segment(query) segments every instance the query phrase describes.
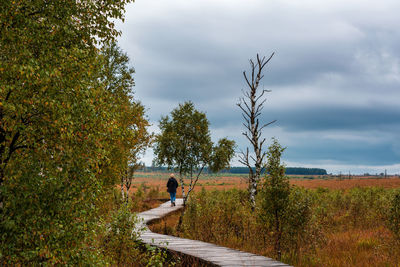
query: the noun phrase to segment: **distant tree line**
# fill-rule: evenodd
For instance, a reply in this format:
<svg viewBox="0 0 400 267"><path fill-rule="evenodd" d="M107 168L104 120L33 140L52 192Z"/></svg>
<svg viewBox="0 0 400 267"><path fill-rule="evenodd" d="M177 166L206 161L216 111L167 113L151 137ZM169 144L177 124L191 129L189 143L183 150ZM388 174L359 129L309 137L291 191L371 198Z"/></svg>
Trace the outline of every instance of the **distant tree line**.
<svg viewBox="0 0 400 267"><path fill-rule="evenodd" d="M327 171L325 169L317 168L292 167L287 167L285 173L287 175L327 175ZM245 174L249 174L249 170L248 167L231 167L231 168L220 171L220 173ZM168 168L166 167L158 167L153 166L149 167L145 167L139 171L150 172L169 172ZM205 168L204 173L208 173L209 172L208 168ZM262 168L262 174L264 174L266 169Z"/></svg>
<svg viewBox="0 0 400 267"><path fill-rule="evenodd" d="M294 167L287 167L285 171L286 176L287 175L327 175L327 171L324 169L318 168L314 168ZM247 174L249 171L247 167L233 167L228 170L224 170L223 172L235 173L240 174ZM261 172L263 174L265 173L265 169L263 168Z"/></svg>
<svg viewBox="0 0 400 267"><path fill-rule="evenodd" d="M294 167L290 167L286 168L286 174L289 175L327 175L327 171L325 169L317 168L312 168Z"/></svg>

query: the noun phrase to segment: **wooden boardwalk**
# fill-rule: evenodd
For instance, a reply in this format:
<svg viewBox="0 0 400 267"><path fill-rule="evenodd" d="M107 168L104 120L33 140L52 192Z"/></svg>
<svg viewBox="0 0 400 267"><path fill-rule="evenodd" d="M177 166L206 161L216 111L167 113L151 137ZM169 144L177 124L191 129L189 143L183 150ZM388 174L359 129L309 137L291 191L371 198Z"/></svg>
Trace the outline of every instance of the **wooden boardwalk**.
<svg viewBox="0 0 400 267"><path fill-rule="evenodd" d="M138 217L142 219L142 221L139 226L145 229L141 236L143 242L151 245L192 256L217 266L290 266L266 257L219 246L212 244L194 240L179 238L171 236L153 233L148 228L146 224L153 220L159 219L174 211L178 210L182 208L183 200L177 198L175 207L171 207L169 202L164 203L157 208L146 211L138 214Z"/></svg>

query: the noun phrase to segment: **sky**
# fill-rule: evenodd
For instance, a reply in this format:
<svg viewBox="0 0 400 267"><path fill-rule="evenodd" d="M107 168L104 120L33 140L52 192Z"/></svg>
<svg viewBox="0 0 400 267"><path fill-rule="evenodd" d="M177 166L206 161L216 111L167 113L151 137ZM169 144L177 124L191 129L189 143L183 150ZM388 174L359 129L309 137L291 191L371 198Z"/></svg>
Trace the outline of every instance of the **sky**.
<svg viewBox="0 0 400 267"><path fill-rule="evenodd" d="M137 0L126 8L125 23L117 22L117 27L122 34L118 41L120 46L128 55L135 70L135 97L146 106L152 132L158 133L158 121L183 102L191 100L199 111L205 112L210 122L210 131L214 142L223 137L227 137L236 141L238 152L250 145L242 134L244 128L240 110L236 105L246 87L242 72L250 69L249 60L259 54L267 57L275 51L274 56L266 67L260 88L271 90L268 94L260 120L266 123L272 120L278 121L264 129L263 134L269 144L274 136L286 149L282 158L287 166L324 168L330 173L381 173L387 170L388 174L400 174L400 15L400 0L326 0L322 1L310 0ZM151 164L153 155L150 149L143 159L147 166ZM236 157L231 165L241 166Z"/></svg>

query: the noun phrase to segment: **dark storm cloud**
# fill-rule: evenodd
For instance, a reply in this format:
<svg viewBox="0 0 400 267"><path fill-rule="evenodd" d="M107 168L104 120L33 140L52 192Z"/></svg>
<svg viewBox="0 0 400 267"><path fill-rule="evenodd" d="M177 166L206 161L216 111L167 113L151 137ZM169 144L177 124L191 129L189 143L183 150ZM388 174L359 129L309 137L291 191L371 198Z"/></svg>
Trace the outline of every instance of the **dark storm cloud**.
<svg viewBox="0 0 400 267"><path fill-rule="evenodd" d="M266 101L264 112L260 118L261 122L266 123L273 120L278 120L275 124L287 131L305 131L340 130L371 130L394 131L399 126L400 114L400 108L395 106L386 106L381 104L376 106L364 107L338 106L322 106L318 103L308 106L283 108L279 109L269 108ZM208 110L208 118L218 127L228 126L240 122L240 110L236 107L232 108L215 106Z"/></svg>
<svg viewBox="0 0 400 267"><path fill-rule="evenodd" d="M277 135L288 145L287 161L304 164L326 162L339 168L336 164L364 164L362 168L366 168L370 165L394 165L393 170L399 170L399 143L396 138L400 123L400 49L400 31L398 31L400 2L392 0L378 2L359 0L349 2L342 0L314 1L310 0L292 1L274 1L254 0L250 2L235 0L198 0L194 1L180 0L139 0L128 8L126 23L120 26L123 35L119 43L128 53L136 70L136 95L149 109L149 117L155 125L160 116L166 114L183 101L192 100L198 109L206 112L216 136L229 136L237 141L242 149L248 144L240 133L242 120L236 104L245 85L241 72L249 68L248 59L259 53L267 56L275 50L276 54L267 67L262 86L273 91L268 96L262 119L266 122L277 118L276 128L266 135Z"/></svg>
<svg viewBox="0 0 400 267"><path fill-rule="evenodd" d="M324 160L349 165L355 164L374 165L389 165L398 163L400 158L399 155L394 152L390 143L368 144L362 141L324 140L319 140L313 138L307 142L288 147L285 153L285 158L289 159L294 158L296 159L301 158L305 159L309 162L320 162Z"/></svg>
<svg viewBox="0 0 400 267"><path fill-rule="evenodd" d="M271 112L270 116L277 119L280 126L289 131L310 130L310 131L327 130L371 130L380 129L384 131L391 130L399 125L400 112L399 108L379 106L378 107L362 108L340 107L327 107L315 105L313 108L305 109L297 109L292 112L280 113Z"/></svg>

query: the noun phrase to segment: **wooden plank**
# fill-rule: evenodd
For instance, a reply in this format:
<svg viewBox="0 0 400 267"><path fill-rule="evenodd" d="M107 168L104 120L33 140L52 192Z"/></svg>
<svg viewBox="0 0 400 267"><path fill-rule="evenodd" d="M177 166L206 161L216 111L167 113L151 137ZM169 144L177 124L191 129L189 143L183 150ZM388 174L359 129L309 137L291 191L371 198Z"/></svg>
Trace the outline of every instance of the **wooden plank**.
<svg viewBox="0 0 400 267"><path fill-rule="evenodd" d="M170 202L162 203L159 207L137 214L141 221L137 226L137 228L143 228L146 230L141 234L141 238L144 243L177 252L196 257L204 261L220 266L271 266L269 267L290 266L266 257L219 246L212 244L200 241L181 238L154 233L148 229L147 225L150 221L160 219L173 212L183 208L183 199L176 199L176 206L172 207L170 206Z"/></svg>

